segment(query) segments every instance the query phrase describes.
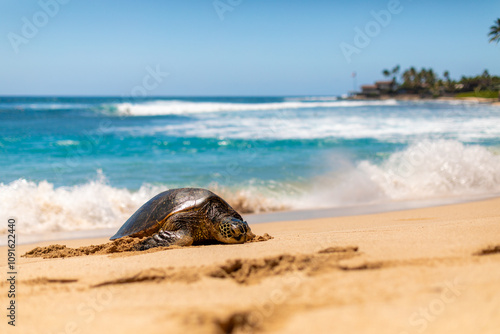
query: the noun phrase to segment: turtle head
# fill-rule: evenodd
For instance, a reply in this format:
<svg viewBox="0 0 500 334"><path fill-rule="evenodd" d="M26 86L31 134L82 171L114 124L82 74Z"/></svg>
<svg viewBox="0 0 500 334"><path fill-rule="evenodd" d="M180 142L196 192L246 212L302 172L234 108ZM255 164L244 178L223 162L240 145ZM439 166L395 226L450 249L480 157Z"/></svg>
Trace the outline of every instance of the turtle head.
<svg viewBox="0 0 500 334"><path fill-rule="evenodd" d="M243 243L252 239L255 237L250 228L246 222L233 217L228 217L223 219L219 224L219 234L218 239L220 242L233 244L236 243Z"/></svg>

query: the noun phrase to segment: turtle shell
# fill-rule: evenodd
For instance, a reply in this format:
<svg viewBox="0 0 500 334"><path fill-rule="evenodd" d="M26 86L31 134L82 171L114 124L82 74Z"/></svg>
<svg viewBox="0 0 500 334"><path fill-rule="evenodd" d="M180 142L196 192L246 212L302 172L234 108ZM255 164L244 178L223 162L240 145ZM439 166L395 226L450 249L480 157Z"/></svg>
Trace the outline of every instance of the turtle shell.
<svg viewBox="0 0 500 334"><path fill-rule="evenodd" d="M109 240L113 240L127 236L132 236L138 234L148 235L158 231L161 222L170 215L202 206L213 197L218 197L221 201L225 203L220 197L208 190L199 188L182 188L178 189L174 189L163 192L155 196L138 209Z"/></svg>

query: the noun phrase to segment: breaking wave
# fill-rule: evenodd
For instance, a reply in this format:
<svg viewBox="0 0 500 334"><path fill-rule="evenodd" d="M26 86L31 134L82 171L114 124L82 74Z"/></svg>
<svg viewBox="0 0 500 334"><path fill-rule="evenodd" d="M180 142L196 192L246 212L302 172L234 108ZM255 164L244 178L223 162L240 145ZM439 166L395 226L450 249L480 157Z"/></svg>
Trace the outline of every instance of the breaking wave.
<svg viewBox="0 0 500 334"><path fill-rule="evenodd" d="M500 194L500 155L498 151L494 151L478 145L472 145L468 146L456 141L447 140L423 141L412 145L400 152L393 153L379 165L368 161L362 161L354 166L344 161L345 169L339 173L323 176L313 181L314 185L306 199L305 206L309 207L316 202L316 206L329 207L337 207L351 205L384 203L396 201L453 198L464 198L478 196ZM337 157L334 162L338 165L342 161Z"/></svg>
<svg viewBox="0 0 500 334"><path fill-rule="evenodd" d="M485 118L480 115L473 115L465 122L459 117L437 117L431 118L408 115L404 117L387 114L383 115L372 113L367 115L359 114L323 112L310 115L292 113L284 115L275 114L264 117L260 115L239 117L205 117L201 120L195 120L188 122L181 122L155 123L150 125L126 126L116 129L116 131L130 133L134 135L152 135L156 134L183 137L219 138L230 139L312 139L333 138L350 139L371 138L384 141L399 141L411 138L437 138L456 139L464 142L488 139L495 139L500 137L500 115L496 115Z"/></svg>
<svg viewBox="0 0 500 334"><path fill-rule="evenodd" d="M20 179L8 184L0 184L0 217L6 221L13 215L18 223L17 231L24 234L97 229L118 227L130 217L140 206L159 193L168 189L170 187L145 184L137 191L132 191L122 188L116 188L109 185L102 173L98 179L85 184L69 187L56 187L47 181L35 182ZM231 190L214 184L210 188L226 199L237 210L242 213L249 213L284 210L290 208L282 203L258 194L251 187L247 189ZM6 233L6 228L0 228L0 233Z"/></svg>
<svg viewBox="0 0 500 334"><path fill-rule="evenodd" d="M82 109L89 108L92 106L89 104L61 103L49 103L0 103L0 111L5 110L23 110L27 109L36 110L54 110L75 109Z"/></svg>
<svg viewBox="0 0 500 334"><path fill-rule="evenodd" d="M390 156L380 164L367 161L353 163L341 157L332 157L330 162L336 171L302 183L272 183L255 185L242 185L230 188L222 185L213 184L208 187L223 197L237 210L243 213L250 213L298 209L327 208L411 200L500 194L500 155L492 150L476 145L467 146L457 141L442 140L420 142ZM111 187L102 174L95 180L81 185L58 188L46 181L36 182L20 179L8 184L0 184L0 219L5 222L9 216L17 217L18 231L25 234L61 231L86 230L118 227L140 206L159 192L167 190L168 186L144 184L139 190L133 191L123 188ZM4 227L0 233L6 233Z"/></svg>
<svg viewBox="0 0 500 334"><path fill-rule="evenodd" d="M374 101L356 101L314 100L302 100L298 101L290 101L270 103L232 103L210 102L192 102L175 100L169 101L162 100L138 103L121 103L105 106L103 110L123 116L147 116L170 115L196 114L203 113L224 112L247 111L279 110L290 109L319 108L344 107L376 106L381 105L386 106L397 105L396 100Z"/></svg>

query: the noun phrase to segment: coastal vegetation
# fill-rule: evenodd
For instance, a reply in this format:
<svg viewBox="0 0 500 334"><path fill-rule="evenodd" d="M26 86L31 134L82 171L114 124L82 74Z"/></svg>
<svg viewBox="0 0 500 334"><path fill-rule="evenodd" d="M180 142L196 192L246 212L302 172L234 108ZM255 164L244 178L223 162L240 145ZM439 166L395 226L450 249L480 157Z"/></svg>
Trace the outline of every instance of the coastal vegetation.
<svg viewBox="0 0 500 334"><path fill-rule="evenodd" d="M464 76L457 80L452 79L449 71L444 71L441 76L431 68L422 68L418 70L413 66L402 71L400 66L397 65L391 69L385 69L381 72L387 79L387 81L378 81L373 85L363 85L361 95L373 97L383 95L393 95L406 94L417 95L425 97L437 97L441 96L460 97L470 97L500 99L500 77L495 75L490 75L489 70L484 70L482 74L468 77ZM491 27L488 35L490 43L496 42L500 42L500 18L498 18Z"/></svg>
<svg viewBox="0 0 500 334"><path fill-rule="evenodd" d="M437 96L463 94L467 94L478 97L481 96L497 98L500 87L500 77L490 75L488 71L484 70L482 74L468 77L463 75L459 80L452 79L449 71L444 71L441 78L432 68L423 68L418 71L415 67L411 67L403 71L400 82L396 81L396 76L393 77L394 83L394 92ZM498 91L493 94L487 93L492 91ZM387 70L383 70L384 76ZM399 66L394 67L399 69Z"/></svg>
<svg viewBox="0 0 500 334"><path fill-rule="evenodd" d="M460 93L456 94L456 97L462 98L467 97L489 98L496 98L498 97L498 93L497 91L485 90L486 91L472 92L468 92Z"/></svg>
<svg viewBox="0 0 500 334"><path fill-rule="evenodd" d="M444 71L441 76L431 68L422 68L418 71L414 66L404 70L400 73L401 67L398 65L391 69L385 69L381 72L389 81L378 81L373 85L362 86L362 95L372 96L387 95L399 95L403 94L414 95L418 95L424 97L438 97L442 96L459 97L498 98L500 87L500 76L491 75L486 69L482 74L474 76L462 76L459 80L452 79L449 71Z"/></svg>

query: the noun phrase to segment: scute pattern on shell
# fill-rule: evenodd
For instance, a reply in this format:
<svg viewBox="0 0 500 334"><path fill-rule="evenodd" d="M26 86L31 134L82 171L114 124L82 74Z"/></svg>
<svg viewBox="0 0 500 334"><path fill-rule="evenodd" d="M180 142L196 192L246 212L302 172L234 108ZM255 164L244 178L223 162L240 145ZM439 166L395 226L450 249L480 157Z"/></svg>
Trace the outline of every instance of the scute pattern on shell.
<svg viewBox="0 0 500 334"><path fill-rule="evenodd" d="M165 219L174 214L179 212L192 210L192 209L204 206L211 198L216 197L223 203L230 207L226 202L215 194L208 190L199 188L182 188L178 189L174 189L163 192L157 195L143 205L127 220L114 236L109 239L113 240L127 236L148 236L158 231Z"/></svg>

